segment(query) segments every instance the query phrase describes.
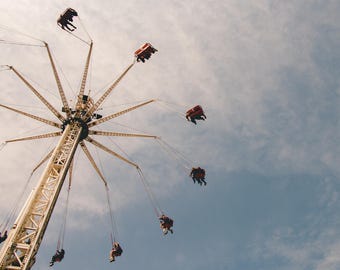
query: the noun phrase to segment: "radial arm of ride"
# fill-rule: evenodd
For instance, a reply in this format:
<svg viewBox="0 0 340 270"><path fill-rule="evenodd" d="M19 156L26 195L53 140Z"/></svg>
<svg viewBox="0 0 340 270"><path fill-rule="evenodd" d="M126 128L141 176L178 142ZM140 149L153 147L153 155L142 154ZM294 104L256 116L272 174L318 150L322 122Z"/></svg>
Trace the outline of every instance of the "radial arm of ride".
<svg viewBox="0 0 340 270"><path fill-rule="evenodd" d="M94 160L90 152L83 141L81 142L80 143L81 147L85 154L89 160L91 164L100 177L104 183L105 186L107 186L107 180L106 182L105 178L99 169Z"/></svg>
<svg viewBox="0 0 340 270"><path fill-rule="evenodd" d="M86 140L94 145L99 148L114 156L131 165L137 168L139 168L139 166L131 161L127 159L110 149L103 145L97 141L90 137L87 137Z"/></svg>
<svg viewBox="0 0 340 270"><path fill-rule="evenodd" d="M53 72L57 85L62 102L63 106L64 106L67 117L68 119L71 115L71 112L66 98L65 93L62 86L55 64L53 60L51 52L47 43L45 43L45 44L48 54Z"/></svg>
<svg viewBox="0 0 340 270"><path fill-rule="evenodd" d="M11 65L9 68L19 77L34 94L44 103L54 115L62 122L64 122L65 118L46 100L28 81L13 67Z"/></svg>
<svg viewBox="0 0 340 270"><path fill-rule="evenodd" d="M110 94L112 91L119 83L125 76L128 72L133 66L135 62L133 62L133 63L126 68L126 69L113 83L98 100L91 108L86 114L84 118L85 118L85 120L92 116L92 115L99 107L103 102Z"/></svg>
<svg viewBox="0 0 340 270"><path fill-rule="evenodd" d="M157 100L153 99L148 101L147 101L143 103L137 105L124 110L110 115L102 118L93 122L89 123L88 127L92 127L110 120L119 116L127 113L134 110L146 105Z"/></svg>
<svg viewBox="0 0 340 270"><path fill-rule="evenodd" d="M81 106L82 100L83 97L86 84L86 82L88 74L89 67L92 51L93 46L93 42L91 42L90 47L87 58L85 66L84 71L82 78L81 86L79 91L78 98L76 106L76 108L79 108ZM79 117L80 113L78 110L75 117Z"/></svg>
<svg viewBox="0 0 340 270"><path fill-rule="evenodd" d="M23 111L18 110L14 108L0 104L0 107L2 107L15 112L31 118L44 123L58 128L61 128L61 124L56 123L52 121L39 117L25 112Z"/></svg>

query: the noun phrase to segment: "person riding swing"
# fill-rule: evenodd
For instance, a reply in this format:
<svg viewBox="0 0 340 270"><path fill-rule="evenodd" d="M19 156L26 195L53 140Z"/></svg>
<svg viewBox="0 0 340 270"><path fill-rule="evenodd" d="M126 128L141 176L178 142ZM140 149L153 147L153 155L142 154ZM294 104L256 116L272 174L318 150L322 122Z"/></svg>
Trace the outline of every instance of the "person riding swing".
<svg viewBox="0 0 340 270"><path fill-rule="evenodd" d="M110 256L109 258L110 262L111 262L115 261L115 257L117 256L121 256L121 255L123 251L119 243L115 241L113 244L113 246L110 252Z"/></svg>
<svg viewBox="0 0 340 270"><path fill-rule="evenodd" d="M73 18L74 16L78 16L78 14L74 9L70 8L67 8L64 13L60 15L59 20L58 18L57 23L64 31L65 29L65 28L70 31L74 31L77 27L72 24ZM73 27L74 28L70 28L69 25Z"/></svg>
<svg viewBox="0 0 340 270"><path fill-rule="evenodd" d="M172 219L168 217L163 214L159 217L160 222L160 226L162 230L164 235L165 235L169 232L167 231L170 231L172 235L173 231L173 228L172 230L173 225L173 221Z"/></svg>
<svg viewBox="0 0 340 270"><path fill-rule="evenodd" d="M200 105L196 105L196 106L192 108L186 112L186 118L187 120L193 122L196 126L196 120L204 120L206 119L206 115L205 115L203 110L201 106Z"/></svg>
<svg viewBox="0 0 340 270"><path fill-rule="evenodd" d="M56 252L52 257L50 264L50 268L51 267L53 266L55 262L61 262L64 257L65 253L64 249L59 250L61 251L57 250Z"/></svg>
<svg viewBox="0 0 340 270"><path fill-rule="evenodd" d="M0 231L0 235L0 243L4 242L7 238L8 237L7 233L7 229L4 233L4 234L3 236Z"/></svg>
<svg viewBox="0 0 340 270"><path fill-rule="evenodd" d="M205 180L205 170L203 168L197 167L199 168L192 168L190 175L192 177L194 184L197 180L198 184L202 185L202 182L205 186L207 184Z"/></svg>

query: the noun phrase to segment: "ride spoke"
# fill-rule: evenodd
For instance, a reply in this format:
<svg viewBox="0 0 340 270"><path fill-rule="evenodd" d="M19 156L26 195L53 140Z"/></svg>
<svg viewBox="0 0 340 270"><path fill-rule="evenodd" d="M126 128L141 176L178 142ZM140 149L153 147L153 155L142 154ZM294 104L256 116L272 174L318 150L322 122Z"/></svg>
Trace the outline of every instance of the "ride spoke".
<svg viewBox="0 0 340 270"><path fill-rule="evenodd" d="M106 117L104 117L96 121L92 122L87 125L90 127L92 127L105 122L119 116L124 114L141 107L146 105L152 102L154 102L157 100L153 99L148 101L132 107L119 112L113 114Z"/></svg>
<svg viewBox="0 0 340 270"><path fill-rule="evenodd" d="M82 79L81 85L78 96L78 100L76 106L76 108L80 107L82 103L83 100L82 99L83 97L86 84L87 77L88 75L88 71L90 62L91 54L92 54L93 42L91 42L90 47L87 58L86 62ZM77 112L75 117L79 117L80 112Z"/></svg>
<svg viewBox="0 0 340 270"><path fill-rule="evenodd" d="M34 172L44 163L50 158L54 150L53 148L39 163L32 171L31 174L32 176Z"/></svg>
<svg viewBox="0 0 340 270"><path fill-rule="evenodd" d="M67 118L71 117L71 111L68 104L65 94L64 90L63 90L59 76L53 60L52 55L49 48L48 44L45 41L45 46L47 50L51 65L57 85L62 102L64 108L67 116Z"/></svg>
<svg viewBox="0 0 340 270"><path fill-rule="evenodd" d="M6 108L7 109L18 113L26 116L36 120L47 124L58 128L61 128L61 124L56 123L52 121L39 117L25 112L21 111L11 107L0 104L0 107Z"/></svg>
<svg viewBox="0 0 340 270"><path fill-rule="evenodd" d="M153 135L140 134L124 133L113 132L105 131L89 130L89 135L94 135L111 136L129 137L138 137L151 138L158 139L158 137Z"/></svg>
<svg viewBox="0 0 340 270"><path fill-rule="evenodd" d="M79 143L81 144L80 145L85 154L89 160L93 167L96 171L104 183L106 187L107 186L107 182L104 177L102 173L101 173L92 156L88 149L83 141Z"/></svg>
<svg viewBox="0 0 340 270"><path fill-rule="evenodd" d="M116 157L129 164L137 168L138 170L139 166L131 161L130 161L117 153L103 145L97 141L91 138L92 137L87 137L86 140L94 145L110 154L115 156Z"/></svg>
<svg viewBox="0 0 340 270"><path fill-rule="evenodd" d="M15 139L7 140L6 143L22 141L31 140L47 138L55 137L60 136L62 135L62 131L58 131L60 132L48 133L40 135L32 136L28 137L20 138Z"/></svg>
<svg viewBox="0 0 340 270"><path fill-rule="evenodd" d="M109 95L112 91L118 84L128 72L133 66L135 63L134 61L133 63L126 68L126 69L116 80L106 91L102 96L91 108L86 114L84 118L86 120L94 113L103 102Z"/></svg>
<svg viewBox="0 0 340 270"><path fill-rule="evenodd" d="M49 103L34 87L18 72L14 67L10 66L8 67L23 81L26 85L50 110L61 122L65 122L65 118Z"/></svg>

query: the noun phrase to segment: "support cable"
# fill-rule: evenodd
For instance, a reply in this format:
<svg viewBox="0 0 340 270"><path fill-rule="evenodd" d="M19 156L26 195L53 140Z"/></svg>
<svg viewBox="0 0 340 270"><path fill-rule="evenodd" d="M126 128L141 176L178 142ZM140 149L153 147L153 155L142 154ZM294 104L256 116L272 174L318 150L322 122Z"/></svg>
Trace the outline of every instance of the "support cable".
<svg viewBox="0 0 340 270"><path fill-rule="evenodd" d="M132 107L126 109L116 113L110 115L99 119L99 120L94 121L88 124L88 127L92 127L110 120L119 116L127 113L134 110L146 105L155 101L154 99L150 99L152 100L147 101Z"/></svg>
<svg viewBox="0 0 340 270"><path fill-rule="evenodd" d="M138 168L138 165L127 159L115 152L103 145L97 141L90 137L87 137L85 140L91 143L97 147L105 151L114 156L131 165L137 168Z"/></svg>
<svg viewBox="0 0 340 270"><path fill-rule="evenodd" d="M15 201L15 203L13 207L9 213L8 212L6 219L5 217L5 221L0 224L0 231L2 232L5 230L9 229L8 226L10 223L14 218L15 217L20 203L30 182L33 175L32 173L31 173L24 186L22 190L19 194Z"/></svg>
<svg viewBox="0 0 340 270"><path fill-rule="evenodd" d="M112 231L110 235L111 235L111 239L112 245L114 241L115 242L118 237L118 229L116 221L114 217L109 194L109 188L107 184L105 187L105 188L107 200L108 208L110 216L111 231Z"/></svg>
<svg viewBox="0 0 340 270"><path fill-rule="evenodd" d="M24 43L12 41L8 41L1 39L0 38L0 43L4 44L13 45L24 46L39 47L44 47L43 45L39 45L35 44Z"/></svg>
<svg viewBox="0 0 340 270"><path fill-rule="evenodd" d="M54 148L45 156L45 159L44 157L32 171L31 174L32 176L36 170L51 157L52 154L55 149Z"/></svg>
<svg viewBox="0 0 340 270"><path fill-rule="evenodd" d="M125 76L132 67L134 66L135 62L135 60L133 63L128 66L125 70L113 83L98 100L95 104L91 107L83 118L85 120L87 120L99 107L104 101L111 93L112 91L119 83Z"/></svg>
<svg viewBox="0 0 340 270"><path fill-rule="evenodd" d="M140 167L136 164L138 166L135 166L139 175L145 190L150 201L153 207L155 213L158 218L163 212L160 206L152 192L152 191ZM114 142L112 138L108 137L110 141L118 147L124 154L127 158L127 159L132 160L126 152L115 142Z"/></svg>
<svg viewBox="0 0 340 270"><path fill-rule="evenodd" d="M100 144L92 139L87 138L88 141L105 151L106 151L114 155L120 159L132 165L136 168L149 199L154 209L154 211L157 217L164 213L163 212L160 206L152 192L152 191L141 169L136 163L132 162L130 157L123 150L123 152L127 157L128 158L124 158L124 157L109 149ZM120 147L119 148L122 150Z"/></svg>
<svg viewBox="0 0 340 270"><path fill-rule="evenodd" d="M51 50L51 54L54 60L56 65L57 65L58 69L61 73L61 76L62 74L64 80L65 80L67 84L69 89L76 98L76 93L72 87L72 86L70 82L63 69L54 53ZM59 98L58 95L57 95L53 93L54 96Z"/></svg>
<svg viewBox="0 0 340 270"><path fill-rule="evenodd" d="M6 106L2 104L0 104L0 107L2 107L9 110L13 111L17 113L33 119L39 121L57 128L61 128L62 126L61 124L57 123L41 117L39 117L35 115L19 110L16 109L11 107Z"/></svg>
<svg viewBox="0 0 340 270"><path fill-rule="evenodd" d="M90 42L87 41L83 39L76 35L72 32L66 31L73 36L86 44L90 46Z"/></svg>
<svg viewBox="0 0 340 270"><path fill-rule="evenodd" d="M66 203L63 215L61 228L60 231L58 239L57 248L57 250L63 249L64 243L65 234L67 218L68 208L69 199L70 189L70 185L67 190L67 194Z"/></svg>
<svg viewBox="0 0 340 270"><path fill-rule="evenodd" d="M32 171L21 192L16 199L15 202L14 206L8 214L5 222L1 223L0 227L0 231L2 231L7 228L8 228L9 223L13 220L17 214L17 211L26 190L35 172L49 157L54 149L51 149L53 150L49 153L48 153L46 157L42 159L42 160ZM0 145L4 145L7 143L3 143Z"/></svg>
<svg viewBox="0 0 340 270"><path fill-rule="evenodd" d="M116 143L111 137L107 137L111 143L112 143L127 157L130 161L131 159L124 149L123 148L119 146L120 145Z"/></svg>
<svg viewBox="0 0 340 270"><path fill-rule="evenodd" d="M44 91L52 96L59 101L60 100L59 95L58 95L54 92L50 90L45 86L40 83L31 76L24 72L20 71L21 75L32 83L38 88ZM33 108L39 108L38 106L34 106ZM11 104L17 106L19 106L16 104ZM10 70L11 70L10 66L9 69ZM46 45L42 46L45 47L45 46ZM44 109L46 108L44 107L43 107ZM41 106L40 108L42 108Z"/></svg>
<svg viewBox="0 0 340 270"><path fill-rule="evenodd" d="M78 39L86 44L90 46L90 42L87 41L74 34L73 32L66 29L62 29L74 37Z"/></svg>
<svg viewBox="0 0 340 270"><path fill-rule="evenodd" d="M1 28L10 32L14 32L20 35L25 36L32 39L43 43L44 41L42 40L27 34L19 31L15 29L11 28L8 28L10 27L4 25L0 25L0 29Z"/></svg>
<svg viewBox="0 0 340 270"><path fill-rule="evenodd" d="M157 217L161 216L163 213L160 206L151 190L151 189L140 167L137 167L137 171L139 175L145 190L152 205L155 213Z"/></svg>
<svg viewBox="0 0 340 270"><path fill-rule="evenodd" d="M68 119L69 118L71 117L71 112L67 101L66 96L61 83L54 61L52 57L51 51L50 51L48 43L45 42L45 46L47 50L50 62L55 79L57 85L61 100L65 110Z"/></svg>
<svg viewBox="0 0 340 270"><path fill-rule="evenodd" d="M0 151L6 146L7 142L2 142L0 145Z"/></svg>
<svg viewBox="0 0 340 270"><path fill-rule="evenodd" d="M116 104L107 105L102 107L102 109L110 109L119 107L124 106L134 105L142 103L146 101L144 98L143 100L133 101L124 103ZM157 101L157 99L152 99L155 101Z"/></svg>
<svg viewBox="0 0 340 270"><path fill-rule="evenodd" d="M193 162L186 158L184 155L160 138L157 138L157 141L163 150L169 154L176 160L177 160L182 167L184 167L184 169L189 170L191 169Z"/></svg>
<svg viewBox="0 0 340 270"><path fill-rule="evenodd" d="M63 215L61 228L60 231L58 239L57 248L57 250L63 249L64 245L65 233L66 229L67 217L68 211L69 199L71 187L72 180L73 164L73 159L70 166L69 175L69 184L67 190L67 194L66 203Z"/></svg>
<svg viewBox="0 0 340 270"><path fill-rule="evenodd" d="M7 103L4 105L9 106L13 106L21 108L36 109L38 109L44 112L46 111L46 108L44 107L34 106L26 105L11 103Z"/></svg>
<svg viewBox="0 0 340 270"><path fill-rule="evenodd" d="M83 101L82 99L83 97L86 84L86 82L88 75L89 68L92 51L93 46L93 42L91 42L90 47L86 61L82 78L81 85L78 96L78 99L76 107L81 105L82 101Z"/></svg>
<svg viewBox="0 0 340 270"><path fill-rule="evenodd" d="M10 68L8 66L4 65L0 65L0 72L2 72L10 70Z"/></svg>
<svg viewBox="0 0 340 270"><path fill-rule="evenodd" d="M80 20L80 16L78 14L78 19L81 25L83 30L84 30L87 35L89 40L90 40L90 43L92 43L92 39L84 25L81 19Z"/></svg>
<svg viewBox="0 0 340 270"><path fill-rule="evenodd" d="M110 217L111 230L110 234L111 240L111 244L113 244L116 240L118 237L118 228L116 220L114 216L113 211L111 206L111 202L109 192L109 187L106 181L105 183L105 188L107 201L108 209ZM103 167L98 151L99 150L95 147L96 154L99 161L99 165L102 172L104 173Z"/></svg>
<svg viewBox="0 0 340 270"><path fill-rule="evenodd" d="M107 181L106 181L104 176L97 166L96 163L93 158L90 152L83 141L82 142L81 140L80 145L83 151L89 160L91 164L103 182L105 186L107 185Z"/></svg>
<svg viewBox="0 0 340 270"><path fill-rule="evenodd" d="M164 107L169 110L175 112L177 115L178 116L182 119L185 118L185 114L181 111L179 111L175 109L168 105L170 104L168 103L158 99L157 101L159 101L158 105L159 103L159 105Z"/></svg>
<svg viewBox="0 0 340 270"><path fill-rule="evenodd" d="M171 107L171 106L175 107L174 106L180 107L184 109L188 107L186 104L182 104L171 102L170 102L163 100L158 99L159 102L166 104Z"/></svg>
<svg viewBox="0 0 340 270"><path fill-rule="evenodd" d="M140 130L127 125L122 124L117 122L111 121L110 120L110 125L112 122L112 124L128 129L132 131L134 131L146 134L148 132Z"/></svg>
<svg viewBox="0 0 340 270"><path fill-rule="evenodd" d="M38 131L36 130L40 130L44 127L46 127L45 123L44 125L43 123L42 125L32 128L28 130L23 131L19 133L17 134L19 135L23 135L21 136L28 134L26 135L31 134L33 134L31 133ZM8 140L4 141L7 143L8 143Z"/></svg>
<svg viewBox="0 0 340 270"><path fill-rule="evenodd" d="M10 66L9 67L26 85L41 101L43 103L48 107L51 112L62 122L66 121L65 120L65 118L49 103L34 87L18 72L14 67Z"/></svg>

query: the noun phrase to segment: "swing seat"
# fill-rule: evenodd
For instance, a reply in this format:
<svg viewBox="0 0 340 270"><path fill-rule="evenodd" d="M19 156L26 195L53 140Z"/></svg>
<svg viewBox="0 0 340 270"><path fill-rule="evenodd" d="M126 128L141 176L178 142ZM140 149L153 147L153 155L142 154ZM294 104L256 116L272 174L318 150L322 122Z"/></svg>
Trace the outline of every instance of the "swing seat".
<svg viewBox="0 0 340 270"><path fill-rule="evenodd" d="M204 179L205 177L205 170L201 168L194 168L192 171L193 177L197 179Z"/></svg>
<svg viewBox="0 0 340 270"><path fill-rule="evenodd" d="M145 43L142 47L137 50L136 50L134 54L137 59L137 63L138 62L140 61L145 62L145 59L149 59L151 56L151 54L155 54L153 53L157 52L157 48L156 50L150 43Z"/></svg>
<svg viewBox="0 0 340 270"><path fill-rule="evenodd" d="M205 177L205 173L198 173L194 176L199 179L204 179Z"/></svg>
<svg viewBox="0 0 340 270"><path fill-rule="evenodd" d="M75 10L71 8L67 8L63 13L61 16L63 18L67 20L73 21L73 17L76 16L78 16L78 14Z"/></svg>
<svg viewBox="0 0 340 270"><path fill-rule="evenodd" d="M76 29L76 25L75 27L74 25L70 23L73 22L73 18L74 16L78 16L78 14L75 10L71 8L67 8L59 17L57 21L57 23L63 30L72 32L73 31ZM68 25L70 25L74 28L73 29L69 28Z"/></svg>
<svg viewBox="0 0 340 270"><path fill-rule="evenodd" d="M202 107L200 105L196 105L196 106L190 109L186 112L186 118L191 117L189 118L194 118L200 116L202 116L204 113Z"/></svg>

